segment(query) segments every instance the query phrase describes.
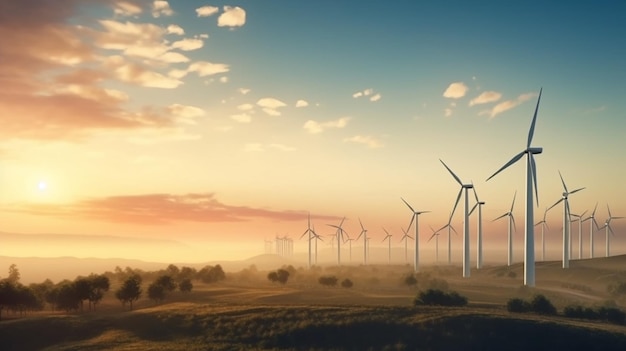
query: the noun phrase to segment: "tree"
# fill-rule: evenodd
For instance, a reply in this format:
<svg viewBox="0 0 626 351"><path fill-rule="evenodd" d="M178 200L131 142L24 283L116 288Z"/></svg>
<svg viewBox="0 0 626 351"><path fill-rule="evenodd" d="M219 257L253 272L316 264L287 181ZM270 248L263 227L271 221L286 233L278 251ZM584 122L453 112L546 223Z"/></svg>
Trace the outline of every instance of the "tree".
<svg viewBox="0 0 626 351"><path fill-rule="evenodd" d="M171 292L175 290L177 286L172 277L168 275L163 275L159 277L158 277L156 281L155 282L156 284L162 286L164 291L167 292Z"/></svg>
<svg viewBox="0 0 626 351"><path fill-rule="evenodd" d="M142 279L138 274L134 274L134 275L126 279L123 283L121 287L117 290L115 294L117 299L121 301L123 305L130 304L130 310L132 310L133 302L139 299L142 293L141 286Z"/></svg>
<svg viewBox="0 0 626 351"><path fill-rule="evenodd" d="M215 266L206 266L199 271L198 275L202 282L207 283L212 283L220 281L226 278L225 274L221 266L219 264Z"/></svg>
<svg viewBox="0 0 626 351"><path fill-rule="evenodd" d="M412 287L416 285L418 281L417 281L416 277L412 274L411 274L407 276L406 277L404 280L404 284L410 287Z"/></svg>
<svg viewBox="0 0 626 351"><path fill-rule="evenodd" d="M191 267L183 266L180 270L180 271L178 275L178 280L179 278L181 282L182 281L186 279L190 280L194 278L195 277L197 273L196 269Z"/></svg>
<svg viewBox="0 0 626 351"><path fill-rule="evenodd" d="M323 276L318 279L318 280L321 285L330 286L336 286L338 279L334 276Z"/></svg>
<svg viewBox="0 0 626 351"><path fill-rule="evenodd" d="M278 269L276 273L277 273L277 281L282 284L284 285L288 281L290 274L288 270L282 269Z"/></svg>
<svg viewBox="0 0 626 351"><path fill-rule="evenodd" d="M543 295L539 294L540 295L535 295L530 304L531 307L534 312L541 314L552 315L556 315L557 311L554 305Z"/></svg>
<svg viewBox="0 0 626 351"><path fill-rule="evenodd" d="M349 279L346 278L341 282L341 286L345 288L351 288L353 286L353 282Z"/></svg>
<svg viewBox="0 0 626 351"><path fill-rule="evenodd" d="M165 296L165 289L160 285L155 282L153 282L148 288L148 297L156 302L158 302L164 300Z"/></svg>
<svg viewBox="0 0 626 351"><path fill-rule="evenodd" d="M278 275L276 271L269 272L267 278L273 283L277 282L278 280Z"/></svg>
<svg viewBox="0 0 626 351"><path fill-rule="evenodd" d="M509 312L513 312L520 313L528 312L532 309L531 308L530 304L522 299L518 298L513 298L508 300L507 305L507 309Z"/></svg>
<svg viewBox="0 0 626 351"><path fill-rule="evenodd" d="M193 285L190 279L183 279L179 284L179 290L182 292L187 293L192 291Z"/></svg>
<svg viewBox="0 0 626 351"><path fill-rule="evenodd" d="M454 291L447 293L441 290L433 289L427 289L429 290L420 292L414 301L414 305L429 305L452 306L464 306L468 304L467 298L461 295Z"/></svg>
<svg viewBox="0 0 626 351"><path fill-rule="evenodd" d="M174 264L170 264L166 269L167 276L168 275L172 277L176 277L180 272L180 269L175 265Z"/></svg>
<svg viewBox="0 0 626 351"><path fill-rule="evenodd" d="M21 276L16 264L11 264L11 265L9 268L9 275L6 279L12 284L17 284L19 281Z"/></svg>
<svg viewBox="0 0 626 351"><path fill-rule="evenodd" d="M9 281L5 279L5 280L0 281L0 319L1 321L2 311L6 309L10 308L15 304L17 292L14 285Z"/></svg>
<svg viewBox="0 0 626 351"><path fill-rule="evenodd" d="M89 300L90 295L91 291L91 283L89 279L81 277L79 277L73 283L76 296L78 299L81 312L83 311L83 300Z"/></svg>
<svg viewBox="0 0 626 351"><path fill-rule="evenodd" d="M56 304L57 308L64 310L67 312L73 311L77 311L80 306L80 300L79 296L76 291L75 285L69 282L65 282L60 284L57 288L58 289L57 293Z"/></svg>

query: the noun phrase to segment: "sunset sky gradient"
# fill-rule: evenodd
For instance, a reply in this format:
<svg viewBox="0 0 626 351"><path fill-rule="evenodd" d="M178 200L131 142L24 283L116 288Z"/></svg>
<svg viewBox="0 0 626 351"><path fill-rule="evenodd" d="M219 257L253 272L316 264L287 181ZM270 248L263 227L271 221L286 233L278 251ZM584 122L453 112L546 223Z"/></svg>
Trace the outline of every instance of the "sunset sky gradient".
<svg viewBox="0 0 626 351"><path fill-rule="evenodd" d="M541 2L396 1L392 3L341 1L262 1L22 0L0 0L0 233L102 235L176 240L194 247L198 256L172 257L160 251L140 256L144 259L190 261L246 258L263 252L265 240L281 234L298 239L305 229L309 210L319 233L327 236L345 215L348 234L359 235L358 217L368 227L373 246L384 247L382 226L394 233L393 245L400 247L400 228L409 224L410 214L400 196L420 210L433 211L419 217L425 261L434 257L428 226L439 228L445 224L459 187L438 160L442 159L464 182L473 182L484 206L486 246L492 250L484 259L506 261L506 221L490 222L508 210L515 190L519 193L516 205L516 262L522 259L524 168L523 161L485 183L485 179L524 148L539 89L544 87L533 145L545 148L537 157L539 197L536 219L562 195L559 169L570 188L587 187L569 199L574 214L599 206L596 217L601 224L607 216L607 202L615 216L626 216L626 127L625 70L626 4L613 1L556 4ZM560 205L549 213L551 259L558 259L562 210ZM626 220L615 220L614 254L626 254ZM42 250L7 252L0 235L0 256L55 256L61 253ZM116 257L114 253L85 249L74 256ZM596 236L596 255L603 255L604 231ZM295 251L305 253L306 240L296 240ZM454 222L460 232L463 211L457 211ZM471 218L471 235L475 236L475 217ZM455 239L454 252L460 252L460 239Z"/></svg>

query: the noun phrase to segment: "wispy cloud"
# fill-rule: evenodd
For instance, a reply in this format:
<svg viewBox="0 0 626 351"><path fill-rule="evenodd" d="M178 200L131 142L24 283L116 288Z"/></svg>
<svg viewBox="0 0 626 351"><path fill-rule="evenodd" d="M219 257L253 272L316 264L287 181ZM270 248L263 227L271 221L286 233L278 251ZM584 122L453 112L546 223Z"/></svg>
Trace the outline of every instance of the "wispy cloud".
<svg viewBox="0 0 626 351"><path fill-rule="evenodd" d="M306 100L302 100L302 99L297 101L295 107L299 108L300 107L305 107L309 106L309 104Z"/></svg>
<svg viewBox="0 0 626 351"><path fill-rule="evenodd" d="M471 106L488 103L495 102L499 100L501 98L502 94L498 92L494 91L485 91L473 99L469 101L469 106Z"/></svg>
<svg viewBox="0 0 626 351"><path fill-rule="evenodd" d="M246 11L242 8L237 6L233 7L229 6L224 6L223 8L224 12L218 17L218 27L239 27L243 26L246 22Z"/></svg>
<svg viewBox="0 0 626 351"><path fill-rule="evenodd" d="M167 33L169 34L184 35L185 33L184 29L178 25L174 24L170 24L172 25L168 25L167 29Z"/></svg>
<svg viewBox="0 0 626 351"><path fill-rule="evenodd" d="M524 102L531 99L538 95L535 93L526 93L518 96L516 99L504 101L494 106L492 109L480 112L479 115L488 115L491 119L502 113L518 106Z"/></svg>
<svg viewBox="0 0 626 351"><path fill-rule="evenodd" d="M244 95L248 94L251 90L252 89L244 88L239 88L238 91L240 94Z"/></svg>
<svg viewBox="0 0 626 351"><path fill-rule="evenodd" d="M214 193L191 193L182 195L168 194L151 194L116 196L88 199L68 204L43 204L25 203L5 207L4 211L23 213L33 215L92 219L116 223L128 223L142 225L154 225L173 224L179 222L203 222L208 223L231 222L242 222L257 219L263 219L279 221L306 221L308 215L307 211L276 210L239 205L229 205L218 200ZM328 220L339 220L341 217L325 215L312 215L311 219Z"/></svg>
<svg viewBox="0 0 626 351"><path fill-rule="evenodd" d="M318 122L313 120L309 120L305 123L303 127L308 133L313 134L318 134L328 129L338 129L343 128L347 125L351 118L349 117L343 117L338 119L324 122Z"/></svg>
<svg viewBox="0 0 626 351"><path fill-rule="evenodd" d="M468 87L462 82L454 82L449 85L446 89L443 94L443 97L456 99L461 98L465 96L468 90Z"/></svg>
<svg viewBox="0 0 626 351"><path fill-rule="evenodd" d="M153 17L168 16L170 16L174 14L174 12L171 8L168 2L169 1L159 0L154 0L152 6L152 13Z"/></svg>
<svg viewBox="0 0 626 351"><path fill-rule="evenodd" d="M381 98L381 94L379 93L376 94L370 97L370 101L375 102L380 100Z"/></svg>
<svg viewBox="0 0 626 351"><path fill-rule="evenodd" d="M273 98L262 98L257 101L257 105L262 108L263 111L267 114L271 116L280 116L282 112L278 111L279 108L287 106L285 103L277 99Z"/></svg>
<svg viewBox="0 0 626 351"><path fill-rule="evenodd" d="M198 17L208 17L213 15L219 12L219 8L217 7L206 5L208 6L203 6L195 10L197 14Z"/></svg>
<svg viewBox="0 0 626 351"><path fill-rule="evenodd" d="M379 101L382 97L380 93L378 93L374 94L374 89L370 88L359 91L358 91L352 94L353 99L354 98L369 97L369 100L373 102Z"/></svg>
<svg viewBox="0 0 626 351"><path fill-rule="evenodd" d="M127 1L116 1L113 5L115 15L122 16L135 16L140 14L143 12L142 8L138 5L134 3Z"/></svg>
<svg viewBox="0 0 626 351"><path fill-rule="evenodd" d="M374 137L370 136L367 136L357 135L352 137L344 139L344 142L347 142L361 144L365 145L370 148L374 149L377 148L381 148L384 146L381 141Z"/></svg>

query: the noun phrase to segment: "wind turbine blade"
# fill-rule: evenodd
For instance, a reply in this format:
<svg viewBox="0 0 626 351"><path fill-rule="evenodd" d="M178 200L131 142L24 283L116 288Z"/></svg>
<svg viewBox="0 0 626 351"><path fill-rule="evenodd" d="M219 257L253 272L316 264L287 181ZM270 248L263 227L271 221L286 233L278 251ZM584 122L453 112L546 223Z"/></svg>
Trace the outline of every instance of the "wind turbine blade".
<svg viewBox="0 0 626 351"><path fill-rule="evenodd" d="M531 171L533 179L533 186L535 193L535 197L537 206L539 206L538 195L537 175L536 170L536 166L533 154L531 152L529 155L530 159Z"/></svg>
<svg viewBox="0 0 626 351"><path fill-rule="evenodd" d="M510 217L513 224L514 233L516 233L517 232L516 227L516 223L513 215L511 212Z"/></svg>
<svg viewBox="0 0 626 351"><path fill-rule="evenodd" d="M529 131L527 144L527 148L531 148L530 147L534 134L535 127L537 116L538 110L542 92L542 88L541 87L540 91L536 107Z"/></svg>
<svg viewBox="0 0 626 351"><path fill-rule="evenodd" d="M455 234L456 235L458 236L459 235L457 231L455 230L453 226L450 225L450 228Z"/></svg>
<svg viewBox="0 0 626 351"><path fill-rule="evenodd" d="M463 185L461 181L451 169L440 159L440 161L444 166L450 173L454 178L460 185Z"/></svg>
<svg viewBox="0 0 626 351"><path fill-rule="evenodd" d="M476 203L472 208L468 214L469 215L471 215L476 208L478 207L479 203Z"/></svg>
<svg viewBox="0 0 626 351"><path fill-rule="evenodd" d="M573 194L586 188L584 187L582 188L581 188L574 190L568 194Z"/></svg>
<svg viewBox="0 0 626 351"><path fill-rule="evenodd" d="M592 213L591 217L594 217L597 209L598 204L597 202Z"/></svg>
<svg viewBox="0 0 626 351"><path fill-rule="evenodd" d="M434 234L435 231L434 229L430 224L429 227Z"/></svg>
<svg viewBox="0 0 626 351"><path fill-rule="evenodd" d="M415 219L416 215L414 213L411 218L411 220L409 226L407 227L407 231L410 230L411 227Z"/></svg>
<svg viewBox="0 0 626 351"><path fill-rule="evenodd" d="M340 223L339 228L341 228L344 222L346 217L343 217Z"/></svg>
<svg viewBox="0 0 626 351"><path fill-rule="evenodd" d="M435 233L437 232L433 233L433 235L429 238L427 242L429 242L437 235L439 234Z"/></svg>
<svg viewBox="0 0 626 351"><path fill-rule="evenodd" d="M569 193L566 185L562 176L561 172L559 171L558 170L560 178L562 182L563 187L566 193Z"/></svg>
<svg viewBox="0 0 626 351"><path fill-rule="evenodd" d="M589 210L585 210L580 216L581 221L582 221L582 217L584 217L584 216L588 211Z"/></svg>
<svg viewBox="0 0 626 351"><path fill-rule="evenodd" d="M478 199L477 193L475 189L475 187L472 187L473 192L475 196L475 199L477 203L480 202L479 197ZM472 183L473 185L473 182Z"/></svg>
<svg viewBox="0 0 626 351"><path fill-rule="evenodd" d="M608 229L612 236L615 236L611 226L609 225L607 225Z"/></svg>
<svg viewBox="0 0 626 351"><path fill-rule="evenodd" d="M565 203L566 211L569 218L568 218L571 222L571 217L572 217L569 204L569 201L566 200Z"/></svg>
<svg viewBox="0 0 626 351"><path fill-rule="evenodd" d="M559 200L554 204L548 208L548 211L557 205L565 199L563 198L562 198Z"/></svg>
<svg viewBox="0 0 626 351"><path fill-rule="evenodd" d="M391 236L387 230L383 227L384 232L388 235L386 236Z"/></svg>
<svg viewBox="0 0 626 351"><path fill-rule="evenodd" d="M462 186L457 196L455 204L451 213L450 218L451 219L457 207L461 197L463 189L463 187Z"/></svg>
<svg viewBox="0 0 626 351"><path fill-rule="evenodd" d="M504 214L498 217L491 221L496 221L509 215L508 211L507 213Z"/></svg>
<svg viewBox="0 0 626 351"><path fill-rule="evenodd" d="M503 170L505 169L522 158L523 154L524 155L526 151L526 149L515 156L508 162L486 180L487 181L489 180L499 173Z"/></svg>
<svg viewBox="0 0 626 351"><path fill-rule="evenodd" d="M409 205L407 201L405 201L401 196L401 199L408 207L412 212L415 212L413 208L411 208L413 207Z"/></svg>
<svg viewBox="0 0 626 351"><path fill-rule="evenodd" d="M611 219L622 219L625 217L611 217Z"/></svg>
<svg viewBox="0 0 626 351"><path fill-rule="evenodd" d="M309 234L309 229L308 229L301 235L300 239L302 239L302 237L304 237L308 232Z"/></svg>
<svg viewBox="0 0 626 351"><path fill-rule="evenodd" d="M512 205L510 210L511 214L513 212L516 196L516 192L515 190L514 197L512 203Z"/></svg>
<svg viewBox="0 0 626 351"><path fill-rule="evenodd" d="M594 219L596 218L592 218L592 220L596 228L596 231L599 230L599 226L596 220Z"/></svg>
<svg viewBox="0 0 626 351"><path fill-rule="evenodd" d="M359 222L362 229L362 230L366 230L365 229L359 217Z"/></svg>
<svg viewBox="0 0 626 351"><path fill-rule="evenodd" d="M548 230L549 232L550 229L547 223L548 222L544 222L545 226Z"/></svg>
<svg viewBox="0 0 626 351"><path fill-rule="evenodd" d="M607 203L607 209L609 217L608 215L608 217L611 218L612 217L609 206Z"/></svg>

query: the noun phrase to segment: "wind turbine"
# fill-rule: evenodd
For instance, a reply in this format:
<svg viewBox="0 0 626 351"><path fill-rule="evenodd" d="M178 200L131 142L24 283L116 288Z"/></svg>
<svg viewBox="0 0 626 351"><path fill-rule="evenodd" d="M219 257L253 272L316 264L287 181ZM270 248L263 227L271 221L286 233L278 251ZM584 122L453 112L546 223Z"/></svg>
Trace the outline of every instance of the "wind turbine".
<svg viewBox="0 0 626 351"><path fill-rule="evenodd" d="M611 220L616 219L621 219L625 217L613 217L611 214L609 207L607 203L607 208L608 214L609 216L605 222L605 224L603 227L599 228L599 230L603 229L607 230L605 231L606 239L605 256L608 257L610 256L609 245L609 232L613 235L615 234L614 233L610 225Z"/></svg>
<svg viewBox="0 0 626 351"><path fill-rule="evenodd" d="M431 212L429 211L415 211L413 207L406 201L401 197L401 199L407 206L411 210L412 214L411 220L409 225L406 230L409 231L413 222L415 221L415 250L414 267L414 271L417 272L419 264L419 233L418 216L421 214Z"/></svg>
<svg viewBox="0 0 626 351"><path fill-rule="evenodd" d="M364 260L364 265L367 265L367 231L364 227L359 217L359 222L361 226L361 231L359 235L355 240L357 240L362 236L363 236L364 250L364 256L363 254Z"/></svg>
<svg viewBox="0 0 626 351"><path fill-rule="evenodd" d="M451 217L453 216L459 201L464 190L465 190L464 203L464 212L463 235L463 277L470 277L470 265L469 230L469 210L468 189L473 189L473 184L463 184L453 171L440 159L440 161L453 177L461 187L459 192L452 212Z"/></svg>
<svg viewBox="0 0 626 351"><path fill-rule="evenodd" d="M436 263L438 263L438 242L439 232L441 229L436 231L431 227L433 226L429 226L431 230L433 233L431 237L429 238L428 242L434 238L435 238L436 254Z"/></svg>
<svg viewBox="0 0 626 351"><path fill-rule="evenodd" d="M492 178L500 172L516 162L526 155L526 198L525 229L525 245L524 250L525 254L524 261L524 284L528 286L535 286L535 265L534 248L533 189L534 188L538 203L538 197L535 160L533 155L542 153L543 149L540 147L531 147L537 116L542 90L541 88L537 103L529 131L526 148L514 157L502 167L487 179L487 181Z"/></svg>
<svg viewBox="0 0 626 351"><path fill-rule="evenodd" d="M316 266L318 262L318 258L317 241L319 240L323 241L322 237L315 232L315 229L313 224L313 232L314 236L313 238L315 241L315 262Z"/></svg>
<svg viewBox="0 0 626 351"><path fill-rule="evenodd" d="M384 228L382 229L385 231L386 235L384 239L382 241L383 243L386 239L388 242L388 261L390 265L391 263L391 239L392 235Z"/></svg>
<svg viewBox="0 0 626 351"><path fill-rule="evenodd" d="M567 187L559 170L559 174L564 190L562 194L562 198L549 208L548 210L554 207L560 203L560 202L564 202L563 227L563 265L562 263L563 268L569 268L570 252L570 231L571 227L570 216L570 209L569 202L568 198L570 194L573 194L581 190L585 189L584 187L576 189L570 192Z"/></svg>
<svg viewBox="0 0 626 351"><path fill-rule="evenodd" d="M304 236L308 234L308 268L310 269L312 265L312 245L311 241L312 239L312 235L316 235L314 231L311 229L310 212L308 215L308 223L307 230L301 235L300 239L302 239Z"/></svg>
<svg viewBox="0 0 626 351"><path fill-rule="evenodd" d="M400 241L404 241L405 257L405 262L408 262L408 248L407 244L409 238L410 239L414 240L414 238L409 235L408 236L408 231L403 228L401 228L404 234L400 240Z"/></svg>
<svg viewBox="0 0 626 351"><path fill-rule="evenodd" d="M337 229L336 233L337 247L337 259L338 265L341 265L341 249L340 251L341 246L341 242L343 238L343 236L345 232L342 227L345 217L341 220L339 226L328 224L328 225Z"/></svg>
<svg viewBox="0 0 626 351"><path fill-rule="evenodd" d="M455 231L454 232L457 236L458 234L457 232L451 224L452 217L452 213L450 213L450 217L449 218L448 223L438 230L442 230L446 228L448 229L448 237L447 248L448 250L447 255L448 265L452 264L451 263L451 231Z"/></svg>
<svg viewBox="0 0 626 351"><path fill-rule="evenodd" d="M582 243L582 219L585 214L586 214L587 210L585 210L582 214L578 215L574 214L571 214L571 217L579 218L577 219L570 220L573 222L577 221L579 222L578 231L578 259L582 259L583 246Z"/></svg>
<svg viewBox="0 0 626 351"><path fill-rule="evenodd" d="M594 258L594 238L593 236L594 232L593 228L595 224L596 229L598 230L600 229L598 224L596 220L595 219L595 213L598 205L596 202L596 204L593 211L591 215L585 219L581 220L584 222L588 220L590 220L590 232L589 236L590 244L590 258Z"/></svg>
<svg viewBox="0 0 626 351"><path fill-rule="evenodd" d="M507 212L493 220L494 221L509 216L508 227L508 253L507 258L508 256L507 262L508 266L512 266L513 245L512 230L516 230L516 226L513 214L513 210L516 197L516 192L515 192L510 211Z"/></svg>
<svg viewBox="0 0 626 351"><path fill-rule="evenodd" d="M477 207L478 209L477 232L477 269L481 269L483 265L483 254L482 243L483 239L482 222L482 206L485 205L485 202L479 200L475 188L472 188L475 196L476 203L469 213L470 216Z"/></svg>
<svg viewBox="0 0 626 351"><path fill-rule="evenodd" d="M542 221L539 222L535 224L535 226L540 225L540 223L542 227L541 234L542 245L541 243L542 251L541 260L545 262L545 228L549 228L547 224L546 217L548 210L546 207Z"/></svg>

